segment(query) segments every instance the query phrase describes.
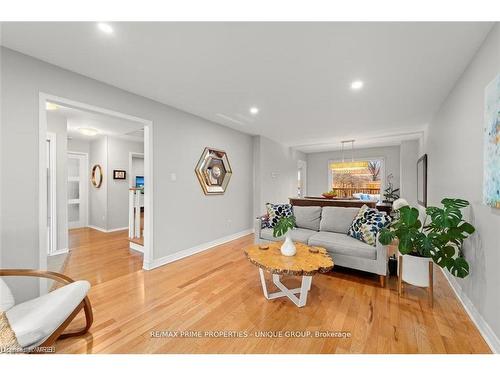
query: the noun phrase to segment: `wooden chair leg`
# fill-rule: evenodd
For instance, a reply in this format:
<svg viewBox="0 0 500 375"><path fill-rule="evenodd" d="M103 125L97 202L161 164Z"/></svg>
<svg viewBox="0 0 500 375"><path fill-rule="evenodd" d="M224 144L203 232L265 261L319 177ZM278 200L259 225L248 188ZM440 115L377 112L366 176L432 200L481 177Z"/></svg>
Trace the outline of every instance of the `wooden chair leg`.
<svg viewBox="0 0 500 375"><path fill-rule="evenodd" d="M86 324L85 327L78 331L64 333L59 336L59 339L62 339L70 337L79 336L84 334L87 333L91 326L93 322L93 315L91 306L88 297L86 297L82 302L86 320Z"/></svg>
<svg viewBox="0 0 500 375"><path fill-rule="evenodd" d="M48 347L53 346L56 340L70 337L79 336L87 333L93 322L93 315L90 300L86 297L75 309L54 333L50 336L39 346L42 347ZM65 329L73 320L82 309L85 311L86 324L84 328L78 331L63 333Z"/></svg>
<svg viewBox="0 0 500 375"><path fill-rule="evenodd" d="M401 296L402 290L402 281L403 265L402 256L400 255L398 259L398 266L399 270L398 277L398 295Z"/></svg>
<svg viewBox="0 0 500 375"><path fill-rule="evenodd" d="M379 275L379 279L380 285L381 288L385 288L386 276L384 275Z"/></svg>

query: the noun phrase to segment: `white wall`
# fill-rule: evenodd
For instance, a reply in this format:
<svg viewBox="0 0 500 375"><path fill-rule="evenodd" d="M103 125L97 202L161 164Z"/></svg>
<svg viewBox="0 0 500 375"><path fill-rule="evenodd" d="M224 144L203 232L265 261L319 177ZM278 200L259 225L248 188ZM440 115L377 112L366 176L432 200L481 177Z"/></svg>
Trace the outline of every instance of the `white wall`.
<svg viewBox="0 0 500 375"><path fill-rule="evenodd" d="M1 236L2 266L16 268L38 268L40 264L39 244L38 189L38 110L39 91L147 119L153 122L154 151L153 158L155 179L152 188L154 203L154 217L153 260L176 252L251 228L253 171L252 136L208 121L154 101L116 88L2 47L1 53L2 137L1 152L2 173L10 178L1 180L2 231ZM206 145L228 151L230 162L234 172L226 193L218 196L204 196L193 169ZM31 284L15 290L26 298L37 294L37 288ZM170 180L170 173L176 173L176 182Z"/></svg>
<svg viewBox="0 0 500 375"><path fill-rule="evenodd" d="M113 137L108 137L108 162L107 160L108 169L107 173L108 177L107 208L107 224L106 229L109 230L128 227L128 213L129 191L129 179L133 177L129 167L129 152L144 153L144 142L139 142L129 141ZM113 179L113 170L126 170L127 180L117 180Z"/></svg>
<svg viewBox="0 0 500 375"><path fill-rule="evenodd" d="M326 191L330 190L328 172L328 162L331 160L342 160L342 151L332 151L328 152L312 153L307 154L307 196L319 196ZM395 187L400 187L400 146L392 146L390 147L382 147L359 149L354 149L354 155L356 159L360 159L376 157L381 157L385 158L385 176L382 176L384 184L387 175L391 173L395 176L392 181ZM346 160L350 160L351 154L350 150L344 152Z"/></svg>
<svg viewBox="0 0 500 375"><path fill-rule="evenodd" d="M67 195L67 121L65 117L53 112L47 111L47 131L50 132L55 133L56 137L56 204L57 234L57 242L55 250L64 250L68 248Z"/></svg>
<svg viewBox="0 0 500 375"><path fill-rule="evenodd" d="M298 169L298 160L306 160L305 154L301 152L295 151L274 141L262 136L254 136L254 172L255 176L254 201L254 216L261 215L265 210L265 203L288 203L288 198L297 196L298 179L297 175Z"/></svg>
<svg viewBox="0 0 500 375"><path fill-rule="evenodd" d="M467 212L467 218L476 228L476 233L465 243L464 254L470 265L470 275L464 280L454 279L465 300L471 303L479 321L485 331L495 335L496 351L500 350L500 287L500 273L498 269L500 264L500 210L491 208L482 204L483 158L483 142L484 92L487 85L500 71L500 25L497 23L474 58L441 107L429 127L424 148L428 156L428 196L430 205L436 205L445 197L459 197L471 201L471 208Z"/></svg>
<svg viewBox="0 0 500 375"><path fill-rule="evenodd" d="M420 156L419 151L419 140L409 140L401 142L400 151L400 182L401 180L400 189L400 196L408 201L409 204L415 207L418 205L417 198L417 162Z"/></svg>

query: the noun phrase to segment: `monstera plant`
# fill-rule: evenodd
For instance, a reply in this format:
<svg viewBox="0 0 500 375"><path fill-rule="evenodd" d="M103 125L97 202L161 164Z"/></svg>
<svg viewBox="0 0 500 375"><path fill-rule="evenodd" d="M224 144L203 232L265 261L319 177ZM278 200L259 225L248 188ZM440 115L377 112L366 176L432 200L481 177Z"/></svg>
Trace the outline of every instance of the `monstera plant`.
<svg viewBox="0 0 500 375"><path fill-rule="evenodd" d="M463 278L469 274L469 265L463 256L462 248L464 240L475 231L474 227L463 219L461 210L470 204L467 200L446 198L441 201L442 207L427 207L426 212L426 217L423 224L419 219L419 209L407 205L398 209L398 218L392 222L390 226L380 231L379 241L386 246L397 238L399 242L399 252L404 255L411 255L430 258L439 266L446 269L456 277Z"/></svg>

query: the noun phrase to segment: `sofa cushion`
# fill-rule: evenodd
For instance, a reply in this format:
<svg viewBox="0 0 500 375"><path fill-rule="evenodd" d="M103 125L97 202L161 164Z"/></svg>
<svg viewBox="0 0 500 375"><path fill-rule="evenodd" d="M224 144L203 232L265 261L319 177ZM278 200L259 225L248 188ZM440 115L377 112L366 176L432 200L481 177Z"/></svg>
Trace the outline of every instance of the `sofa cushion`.
<svg viewBox="0 0 500 375"><path fill-rule="evenodd" d="M0 312L6 311L9 310L13 305L14 307L15 302L14 298L8 286L2 278L0 278Z"/></svg>
<svg viewBox="0 0 500 375"><path fill-rule="evenodd" d="M320 231L336 232L339 233L347 234L350 226L353 220L356 216L360 208L352 207L323 207L321 216L320 227Z"/></svg>
<svg viewBox="0 0 500 375"><path fill-rule="evenodd" d="M364 205L359 211L357 215L354 219L348 231L349 236L364 242L372 246L376 246L376 240L378 232L383 228L390 224L391 220L390 216L373 208L369 208L368 206Z"/></svg>
<svg viewBox="0 0 500 375"><path fill-rule="evenodd" d="M296 222L296 226L299 228L310 229L315 231L319 231L320 226L320 222L322 209L318 206L312 206L308 207L294 206L293 209L293 213L295 217Z"/></svg>
<svg viewBox="0 0 500 375"><path fill-rule="evenodd" d="M7 317L20 345L24 348L29 348L40 344L54 332L68 317L82 301L90 288L90 284L86 281L76 281L39 297L14 306L6 312Z"/></svg>
<svg viewBox="0 0 500 375"><path fill-rule="evenodd" d="M300 242L307 244L309 238L313 235L319 232L308 229L299 228L295 228L288 232L290 232L291 241ZM285 236L277 237L273 237L273 229L269 228L265 228L261 230L261 238L272 241L279 241L284 240Z"/></svg>
<svg viewBox="0 0 500 375"><path fill-rule="evenodd" d="M346 234L330 232L318 232L310 237L308 244L312 246L317 246L325 248L329 253L346 255L361 258L376 260L376 248L365 243L357 240L351 237ZM335 263L335 258L333 256L334 261Z"/></svg>
<svg viewBox="0 0 500 375"><path fill-rule="evenodd" d="M279 221L283 217L289 217L293 215L292 208L291 204L277 204L267 203L266 206L268 218L267 224L268 228L274 228Z"/></svg>

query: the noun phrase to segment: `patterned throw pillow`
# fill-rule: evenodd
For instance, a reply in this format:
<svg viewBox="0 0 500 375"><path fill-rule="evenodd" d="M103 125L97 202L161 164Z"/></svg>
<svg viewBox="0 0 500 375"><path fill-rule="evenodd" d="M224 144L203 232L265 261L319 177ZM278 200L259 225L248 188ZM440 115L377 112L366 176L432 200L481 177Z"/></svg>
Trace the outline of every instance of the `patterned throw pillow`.
<svg viewBox="0 0 500 375"><path fill-rule="evenodd" d="M276 204L266 203L266 207L268 215L268 219L267 224L268 228L274 228L278 222L282 217L289 217L293 215L292 208L291 204Z"/></svg>
<svg viewBox="0 0 500 375"><path fill-rule="evenodd" d="M349 229L348 234L350 236L366 243L372 246L376 246L376 238L379 231L383 228L390 224L391 220L390 216L373 208L363 205L354 219Z"/></svg>

